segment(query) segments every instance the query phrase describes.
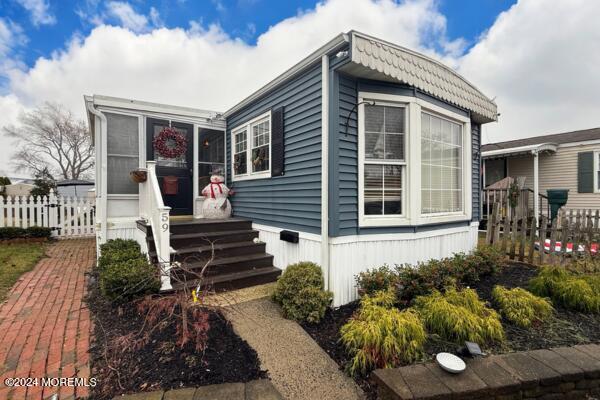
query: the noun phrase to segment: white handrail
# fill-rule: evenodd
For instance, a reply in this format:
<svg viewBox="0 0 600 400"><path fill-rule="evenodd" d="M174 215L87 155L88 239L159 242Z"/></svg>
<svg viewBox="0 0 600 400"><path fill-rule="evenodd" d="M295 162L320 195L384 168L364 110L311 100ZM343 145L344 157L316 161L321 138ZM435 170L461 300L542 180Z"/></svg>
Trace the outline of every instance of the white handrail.
<svg viewBox="0 0 600 400"><path fill-rule="evenodd" d="M171 264L170 261L170 228L169 221L170 207L164 205L156 173L156 161L147 161L147 180L140 187L139 209L140 217L146 220L151 227L157 256L161 271L161 290L172 290L170 275Z"/></svg>

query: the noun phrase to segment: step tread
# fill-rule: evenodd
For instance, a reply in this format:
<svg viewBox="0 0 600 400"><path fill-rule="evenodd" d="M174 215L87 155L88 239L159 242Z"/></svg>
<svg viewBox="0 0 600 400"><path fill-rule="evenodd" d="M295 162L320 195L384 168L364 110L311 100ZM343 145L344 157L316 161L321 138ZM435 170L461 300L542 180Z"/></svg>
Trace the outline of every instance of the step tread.
<svg viewBox="0 0 600 400"><path fill-rule="evenodd" d="M214 251L221 250L233 249L241 247L260 247L265 244L261 242L257 243L250 241L240 241L238 242L214 243ZM206 245L196 246L192 245L192 246L181 247L176 249L170 254L175 255L193 253L201 253L211 250L211 245ZM151 251L147 253L152 257L156 256L156 251Z"/></svg>
<svg viewBox="0 0 600 400"><path fill-rule="evenodd" d="M233 235L248 233L258 233L258 231L253 229L246 229L242 230L225 231L209 232L192 233L178 234L171 234L170 236L171 240L176 239L183 239L204 238L213 237L218 236L218 237L222 236Z"/></svg>
<svg viewBox="0 0 600 400"><path fill-rule="evenodd" d="M282 271L276 267L264 267L266 268L261 268L238 272L223 274L216 275L205 278L206 283L214 284L243 279L252 277L257 276L270 274L275 273L279 273ZM177 283L173 284L173 290L179 290L187 285L189 287L197 285L198 279L191 280L184 283Z"/></svg>
<svg viewBox="0 0 600 400"><path fill-rule="evenodd" d="M170 226L194 225L201 225L222 224L230 224L244 222L251 222L251 220L246 219L242 218L238 218L232 217L234 218L220 219L206 219L184 220L174 220L170 221Z"/></svg>
<svg viewBox="0 0 600 400"><path fill-rule="evenodd" d="M269 258L273 259L273 256L267 253L261 252L263 253L255 254L238 256L228 257L223 257L215 258L210 264L210 266L222 265L238 263L239 262L260 260ZM204 265L204 261L199 261L190 263L192 269L198 264Z"/></svg>

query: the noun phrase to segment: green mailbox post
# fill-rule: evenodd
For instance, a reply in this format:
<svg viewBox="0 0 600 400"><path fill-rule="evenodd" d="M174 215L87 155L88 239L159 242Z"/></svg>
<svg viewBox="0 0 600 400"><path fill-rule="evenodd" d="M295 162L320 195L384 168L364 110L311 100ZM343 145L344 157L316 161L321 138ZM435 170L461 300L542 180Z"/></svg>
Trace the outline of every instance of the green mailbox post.
<svg viewBox="0 0 600 400"><path fill-rule="evenodd" d="M548 189L547 192L548 203L550 207L552 221L556 217L559 209L567 203L569 189Z"/></svg>

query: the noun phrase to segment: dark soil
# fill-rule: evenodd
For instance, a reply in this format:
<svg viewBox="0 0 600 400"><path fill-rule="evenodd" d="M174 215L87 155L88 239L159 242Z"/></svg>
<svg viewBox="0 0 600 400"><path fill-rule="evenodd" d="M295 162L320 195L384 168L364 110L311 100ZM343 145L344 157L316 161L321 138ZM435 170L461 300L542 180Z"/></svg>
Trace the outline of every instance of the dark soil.
<svg viewBox="0 0 600 400"><path fill-rule="evenodd" d="M502 321L504 326L507 340L501 345L482 349L488 353L504 353L514 351L522 351L593 342L600 343L600 314L585 314L564 309L559 306L555 306L555 313L553 318L543 324L539 324L528 329L521 328L505 320ZM358 302L354 302L336 309L328 310L323 320L318 324L303 324L303 327L311 336L330 356L343 370L350 359L339 339L339 330L347 321L358 307ZM502 285L508 288L521 287L526 288L529 280L537 274L537 268L527 264L511 263L496 274L484 277L471 287L475 289L481 298L487 301L492 305L491 291L495 285ZM455 353L459 346L454 343L447 342L434 335L430 335L425 347L425 355L423 361L432 359L436 354L443 351ZM370 382L369 377L356 377L356 381L366 393L368 399L376 399L376 387Z"/></svg>
<svg viewBox="0 0 600 400"><path fill-rule="evenodd" d="M121 394L207 385L234 382L244 382L267 377L266 371L262 371L255 351L234 332L229 322L218 312L207 309L209 326L206 345L204 351L197 351L194 343L188 342L182 347L177 343L176 324L172 318L150 333L149 340L139 341L139 331L149 331L144 324L145 316L140 313L134 303L129 303L116 307L100 296L96 283L92 277L87 302L91 311L94 324L94 338L91 348L91 361L92 375L99 383L92 391L90 399L109 399Z"/></svg>

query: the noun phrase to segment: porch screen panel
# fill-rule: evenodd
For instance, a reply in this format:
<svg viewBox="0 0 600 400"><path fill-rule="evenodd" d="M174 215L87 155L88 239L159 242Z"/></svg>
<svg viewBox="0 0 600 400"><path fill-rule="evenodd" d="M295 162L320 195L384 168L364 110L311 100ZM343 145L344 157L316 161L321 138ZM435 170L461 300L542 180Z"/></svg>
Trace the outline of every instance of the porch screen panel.
<svg viewBox="0 0 600 400"><path fill-rule="evenodd" d="M210 181L210 176L214 174L223 175L225 174L225 155L224 132L214 130L200 129L199 134L198 165L198 173L199 189L202 190Z"/></svg>
<svg viewBox="0 0 600 400"><path fill-rule="evenodd" d="M107 194L138 194L138 185L130 180L129 175L130 171L139 167L139 130L138 117L111 113L105 113L107 120Z"/></svg>
<svg viewBox="0 0 600 400"><path fill-rule="evenodd" d="M422 113L421 118L421 208L422 214L432 214L458 212L463 211L463 184L462 180L463 172L463 154L462 125L453 122L427 113Z"/></svg>
<svg viewBox="0 0 600 400"><path fill-rule="evenodd" d="M404 168L406 168L405 159L406 112L404 107L381 105L365 105L364 129L365 133L364 146L364 215L368 216L385 215L401 215L403 212L402 197Z"/></svg>

